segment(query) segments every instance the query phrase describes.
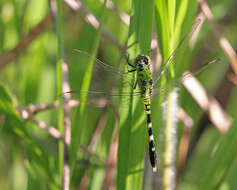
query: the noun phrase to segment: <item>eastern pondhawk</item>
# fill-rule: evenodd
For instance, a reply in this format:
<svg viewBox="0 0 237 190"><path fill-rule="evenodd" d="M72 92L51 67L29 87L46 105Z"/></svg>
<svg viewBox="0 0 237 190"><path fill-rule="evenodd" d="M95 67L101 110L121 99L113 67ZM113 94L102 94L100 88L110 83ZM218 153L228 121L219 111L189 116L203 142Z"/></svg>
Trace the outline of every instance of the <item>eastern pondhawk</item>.
<svg viewBox="0 0 237 190"><path fill-rule="evenodd" d="M166 74L168 70L168 66L172 64L176 64L176 58L179 53L185 46L189 38L192 34L196 28L196 24L191 30L191 31L184 39L181 44L170 57L166 63L156 75L156 79L153 79L151 71L151 58L147 55L138 55L132 64L127 56L127 71L120 71L112 66L108 65L96 58L94 58L89 54L83 51L79 50L74 50L79 52L82 57L86 57L95 61L93 69L94 69L94 73L93 77L95 78L94 82L92 79L89 91L80 91L76 93L80 94L85 94L96 97L102 96L117 97L133 97L138 96L142 98L143 103L146 116L147 124L149 139L149 150L150 162L154 173L157 171L157 155L156 150L155 143L152 130L151 109L151 97L155 94L165 91L166 87L156 88L158 82L162 75ZM120 93L117 87L115 92L113 92L115 84L111 87L106 90L100 90L105 88L103 83L99 82L98 78L102 78L105 77L103 81L113 81L116 77L118 81L123 80L122 86L129 85L133 88L133 92L126 92ZM188 78L188 74L181 77L177 76L170 84L172 85L176 85L187 78ZM218 60L213 60L207 64L195 73L197 74L209 65L216 62ZM134 84L131 84L132 79L134 79L133 73L136 73L135 78ZM107 72L110 77L106 80L105 80ZM76 91L72 91L74 95Z"/></svg>

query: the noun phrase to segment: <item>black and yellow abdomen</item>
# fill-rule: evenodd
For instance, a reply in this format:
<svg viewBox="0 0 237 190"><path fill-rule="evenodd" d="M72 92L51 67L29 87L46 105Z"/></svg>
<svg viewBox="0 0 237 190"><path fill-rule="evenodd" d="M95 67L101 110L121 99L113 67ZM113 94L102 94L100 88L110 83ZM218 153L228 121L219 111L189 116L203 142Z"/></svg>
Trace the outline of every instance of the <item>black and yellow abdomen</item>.
<svg viewBox="0 0 237 190"><path fill-rule="evenodd" d="M149 142L149 152L150 162L154 173L155 172L157 171L157 156L155 144L152 128L151 111L151 97L149 96L145 96L141 98L143 98L144 108L146 114L147 120L147 126Z"/></svg>

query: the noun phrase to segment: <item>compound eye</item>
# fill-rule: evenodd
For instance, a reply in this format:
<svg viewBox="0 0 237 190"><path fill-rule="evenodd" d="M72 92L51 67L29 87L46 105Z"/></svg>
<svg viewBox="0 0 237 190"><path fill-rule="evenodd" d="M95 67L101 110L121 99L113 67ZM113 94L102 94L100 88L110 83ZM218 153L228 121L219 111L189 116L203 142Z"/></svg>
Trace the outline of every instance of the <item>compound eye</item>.
<svg viewBox="0 0 237 190"><path fill-rule="evenodd" d="M146 59L144 59L145 64L148 65L148 60Z"/></svg>
<svg viewBox="0 0 237 190"><path fill-rule="evenodd" d="M144 58L143 59L145 64L148 65L150 62L150 58L148 56L144 56Z"/></svg>

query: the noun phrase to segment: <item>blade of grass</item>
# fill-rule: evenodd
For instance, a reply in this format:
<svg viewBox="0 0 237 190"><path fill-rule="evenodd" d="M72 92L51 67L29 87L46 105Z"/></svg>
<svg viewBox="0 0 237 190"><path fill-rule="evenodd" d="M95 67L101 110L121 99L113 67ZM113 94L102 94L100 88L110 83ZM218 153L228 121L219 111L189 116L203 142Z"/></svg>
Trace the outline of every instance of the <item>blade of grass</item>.
<svg viewBox="0 0 237 190"><path fill-rule="evenodd" d="M234 120L232 124L230 129L227 134L223 135L217 143L216 142L217 147L216 151L213 154L209 164L207 170L203 173L202 174L199 185L198 184L198 189L218 189L218 187L226 176L231 167L232 164L236 158L237 152L236 148L237 138L237 130L236 126L237 124L237 120Z"/></svg>
<svg viewBox="0 0 237 190"><path fill-rule="evenodd" d="M71 155L72 155L71 162L72 164L71 167L74 171L77 158L78 146L82 142L81 138L90 138L90 135L85 134L88 130L88 126L86 126L85 121L85 116L84 112L85 112L87 98L87 94L85 93L81 93L80 96L80 106L76 114L75 123L79 123L82 125L78 126L78 125L74 127L72 135L72 140ZM101 34L102 32L102 28L105 21L105 17L104 12L106 8L105 6L106 2L106 0L105 0L103 6L100 8L99 15L100 24L98 28L95 32L93 31L95 33L93 39L90 39L92 44L90 56L90 61L89 59L88 65L84 73L84 75L82 81L81 92L85 92L89 91L89 89L93 72L94 61L97 54L98 49L100 41Z"/></svg>
<svg viewBox="0 0 237 190"><path fill-rule="evenodd" d="M170 40L169 55L172 51L173 53L174 47L174 30L175 18L176 2L177 1L169 0L168 3L168 8L167 12L168 10L169 22L168 26L169 28Z"/></svg>
<svg viewBox="0 0 237 190"><path fill-rule="evenodd" d="M163 64L169 57L173 52L179 43L180 36L181 26L184 22L184 15L186 15L188 10L187 6L188 2L186 1L171 1L166 2L160 1L156 1L155 13L156 17L156 22L159 41L160 46L163 59ZM174 90L174 89L170 89L171 91L168 95L167 101L167 105L165 123L163 133L165 141L164 142L164 152L160 152L160 154L165 154L165 156L158 159L163 167L163 189L170 189L174 188L175 174L176 147L177 137L177 117L174 113L177 107L178 103L177 104L178 98L171 98L171 94L175 93L177 97L179 95ZM171 74L171 78L174 78L177 71L178 67L182 67L182 64L169 64L168 68ZM165 95L159 97L159 106L165 98ZM166 79L162 76L161 81L161 86L165 85ZM176 4L178 2L179 8L177 10ZM158 117L161 118L161 113Z"/></svg>
<svg viewBox="0 0 237 190"><path fill-rule="evenodd" d="M169 26L168 12L167 7L167 3L164 1L155 1L155 16L156 26L158 37L159 47L161 51L162 57L163 55L163 60L167 60L170 53L169 50L168 42L170 41L169 30L168 26Z"/></svg>
<svg viewBox="0 0 237 190"><path fill-rule="evenodd" d="M156 24L158 35L159 44L163 44L160 46L163 59L163 64L168 58L171 54L174 47L174 38L173 33L174 35L175 12L175 7L174 3L170 2L157 1L155 9L156 17ZM163 170L162 175L163 173L162 182L162 186L164 189L168 189L172 187L172 183L174 176L171 175L172 171L168 169L173 167L171 165L174 159L171 150L173 146L169 141L172 135L173 130L176 126L174 121L172 109L173 105L177 104L177 102L172 100L171 95L168 95L167 106L166 115L165 113L166 120L165 129L161 128L162 134L159 134L160 140L162 135L166 136L164 137L165 141L158 143L163 147L160 149L158 149L158 161L160 164L157 169ZM157 106L160 106L164 99L165 101L165 95L159 97L159 101ZM166 81L163 76L161 79L161 85L165 85ZM158 112L158 117L162 119L162 111ZM171 10L167 9L171 7L173 8ZM165 156L160 157L163 153ZM160 121L159 123L165 124ZM169 70L173 68L169 68Z"/></svg>
<svg viewBox="0 0 237 190"><path fill-rule="evenodd" d="M141 189L142 187L143 174L144 162L144 151L146 128L144 122L144 109L137 110L138 106L137 106L135 101L131 98L129 103L125 100L121 102L120 111L120 120L119 139L118 162L117 189ZM132 9L130 22L128 44L128 53L132 61L140 53L145 54L149 53L152 34L153 10L153 0L148 3L144 0L134 0L132 5ZM132 91L132 89L128 87L121 90L123 91Z"/></svg>
<svg viewBox="0 0 237 190"><path fill-rule="evenodd" d="M163 178L164 178L163 183L163 189L168 189L166 190L175 189L176 179L176 153L177 133L177 118L176 114L178 109L178 95L177 90L174 89L173 91L168 94L167 103L167 117L165 129L165 144L164 161L164 165L165 165L164 169Z"/></svg>
<svg viewBox="0 0 237 190"><path fill-rule="evenodd" d="M27 155L26 160L30 162L30 164L37 166L36 170L40 171L42 176L45 177L45 181L47 179L52 186L55 186L55 181L51 172L49 168L49 164L47 159L44 159L49 155L42 149L41 144L34 142L26 129L26 123L22 121L22 120L19 114L12 104L11 99L8 93L4 87L0 84L0 114L4 119L4 123L3 130L5 129L16 137L15 135L19 136L23 143L24 151L25 151ZM15 141L18 142L20 141Z"/></svg>
<svg viewBox="0 0 237 190"><path fill-rule="evenodd" d="M176 23L175 21L174 36L175 34L174 41L177 43L178 42L180 38L180 34L182 27L181 27L184 21L184 18L186 14L188 6L188 1L186 0L184 0L180 2L179 11L177 12ZM175 44L176 47L179 44Z"/></svg>
<svg viewBox="0 0 237 190"><path fill-rule="evenodd" d="M62 35L62 0L57 0L57 5L56 24L57 44L57 63L56 67L57 71L57 94L62 94L62 81L63 83L62 74L62 70L63 54ZM58 147L59 151L58 155L59 165L59 176L60 182L62 179L62 182L60 186L63 188L64 181L63 177L64 159L64 148L63 143L62 141L58 141ZM63 99L59 99L58 116L58 128L61 134L64 135L63 115Z"/></svg>

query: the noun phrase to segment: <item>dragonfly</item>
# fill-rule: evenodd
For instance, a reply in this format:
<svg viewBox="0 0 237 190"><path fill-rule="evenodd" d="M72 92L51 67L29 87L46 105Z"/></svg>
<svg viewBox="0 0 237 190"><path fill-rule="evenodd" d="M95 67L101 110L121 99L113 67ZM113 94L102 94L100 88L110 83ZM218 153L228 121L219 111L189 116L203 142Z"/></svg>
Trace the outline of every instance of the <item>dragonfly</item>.
<svg viewBox="0 0 237 190"><path fill-rule="evenodd" d="M135 97L139 96L144 104L144 110L146 117L147 128L148 134L149 155L151 167L153 172L157 172L157 154L156 145L152 129L151 108L152 96L158 93L162 93L162 91L166 91L167 87L155 88L155 87L162 76L168 72L168 67L172 64L176 64L175 60L178 54L185 49L184 45L185 46L191 34L193 33L197 26L193 26L191 30L171 56L158 73L156 79L152 78L151 63L151 59L149 55L145 55L141 54L136 57L132 64L128 56L126 57L127 71L121 71L111 66L96 58L94 58L88 53L81 50L73 49L80 54L94 61L94 72L96 76L95 79L96 83L93 88L93 82L91 82L91 86L90 90L86 92L80 91L78 92L74 91L68 92L71 93L83 94L85 93L90 96L93 95L96 97L100 96L119 97ZM98 90L98 86L100 87L101 83L98 83L97 77L103 73L108 72L111 77L110 79L118 78L118 80L126 78L127 84L133 87L133 92L110 92ZM169 85L175 86L185 80L189 77L188 73L171 81ZM218 59L215 59L204 65L201 69L200 69L193 74L195 75L206 69L206 67L218 61ZM135 82L134 84L129 83L133 77L132 73L136 73ZM124 85L124 83L121 84Z"/></svg>
<svg viewBox="0 0 237 190"><path fill-rule="evenodd" d="M147 124L149 140L149 153L150 161L152 168L153 172L157 172L157 153L153 134L152 130L151 111L151 99L153 86L153 82L152 75L150 67L151 63L151 60L149 56L145 55L138 55L135 60L134 64L129 63L128 59L126 63L134 69L128 70L128 72L137 72L137 78L136 80L134 90L136 87L138 83L138 86L141 91L141 97L143 101L144 107L145 112L147 120Z"/></svg>

